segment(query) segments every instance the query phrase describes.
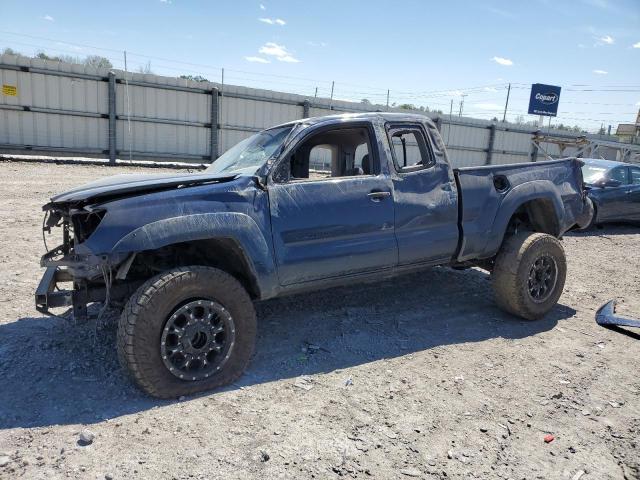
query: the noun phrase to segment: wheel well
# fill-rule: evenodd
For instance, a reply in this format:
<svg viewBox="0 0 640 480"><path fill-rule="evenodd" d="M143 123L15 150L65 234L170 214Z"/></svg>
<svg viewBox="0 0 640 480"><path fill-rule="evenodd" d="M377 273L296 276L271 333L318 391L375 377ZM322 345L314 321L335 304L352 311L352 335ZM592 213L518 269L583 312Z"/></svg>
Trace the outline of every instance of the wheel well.
<svg viewBox="0 0 640 480"><path fill-rule="evenodd" d="M507 230L508 235L523 229L528 229L535 232L546 233L558 237L560 236L560 227L555 208L553 202L549 199L542 198L528 201L521 205L513 214L509 222Z"/></svg>
<svg viewBox="0 0 640 480"><path fill-rule="evenodd" d="M242 248L235 240L228 238L216 238L178 243L162 247L158 249L139 252L136 256L128 274L127 278L138 279L146 279L160 272L174 268L192 265L208 266L218 268L235 277L244 287L252 298L260 298L258 283Z"/></svg>

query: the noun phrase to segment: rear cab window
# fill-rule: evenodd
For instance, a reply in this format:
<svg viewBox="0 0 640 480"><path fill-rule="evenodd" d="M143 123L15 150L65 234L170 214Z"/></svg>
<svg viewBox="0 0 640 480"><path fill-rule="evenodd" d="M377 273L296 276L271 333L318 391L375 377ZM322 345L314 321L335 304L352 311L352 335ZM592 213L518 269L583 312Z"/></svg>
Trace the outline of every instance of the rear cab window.
<svg viewBox="0 0 640 480"><path fill-rule="evenodd" d="M392 154L394 166L397 172L402 173L407 173L417 171L431 167L435 164L435 158L421 126L416 124L392 124L387 126L387 132Z"/></svg>

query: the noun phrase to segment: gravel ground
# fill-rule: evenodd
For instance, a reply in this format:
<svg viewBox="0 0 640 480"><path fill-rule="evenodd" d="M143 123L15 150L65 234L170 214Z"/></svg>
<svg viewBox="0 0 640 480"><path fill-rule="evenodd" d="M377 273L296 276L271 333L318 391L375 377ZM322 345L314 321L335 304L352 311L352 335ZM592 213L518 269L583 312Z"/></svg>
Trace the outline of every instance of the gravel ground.
<svg viewBox="0 0 640 480"><path fill-rule="evenodd" d="M640 317L640 228L614 226L590 232L567 235L563 242L570 263L567 284L559 305L541 322L525 322L506 315L493 305L489 277L480 270L454 271L443 267L381 283L354 286L258 303L259 335L254 363L238 383L219 391L175 401L157 401L138 392L121 372L114 353L115 329L113 318L76 327L63 318L45 318L33 309L33 293L41 273L37 260L43 252L41 237L42 206L51 194L104 175L145 170L139 169L16 163L2 163L4 189L0 193L0 263L0 478L114 478L375 478L640 479L640 340L595 325L594 311L613 296L620 300L620 312ZM85 429L95 437L88 446L78 440ZM555 437L549 444L543 440L549 433Z"/></svg>

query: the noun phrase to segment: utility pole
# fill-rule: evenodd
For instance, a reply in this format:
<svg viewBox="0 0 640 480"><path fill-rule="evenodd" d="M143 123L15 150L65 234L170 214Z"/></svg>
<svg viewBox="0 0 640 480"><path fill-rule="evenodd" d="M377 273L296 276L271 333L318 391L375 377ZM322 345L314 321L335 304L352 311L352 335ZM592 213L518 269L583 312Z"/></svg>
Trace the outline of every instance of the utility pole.
<svg viewBox="0 0 640 480"><path fill-rule="evenodd" d="M503 123L506 122L506 115L508 107L509 100L510 94L511 85L509 82L505 106L503 117Z"/></svg>
<svg viewBox="0 0 640 480"><path fill-rule="evenodd" d="M314 98L317 98L318 88L319 87L315 87L315 91Z"/></svg>
<svg viewBox="0 0 640 480"><path fill-rule="evenodd" d="M386 103L386 108L388 112L389 109L389 101L390 91L388 88L387 92Z"/></svg>
<svg viewBox="0 0 640 480"><path fill-rule="evenodd" d="M469 94L462 94L461 96L462 98L460 102L459 109L459 117L461 117L463 112L464 102L464 98Z"/></svg>
<svg viewBox="0 0 640 480"><path fill-rule="evenodd" d="M331 93L330 100L329 110L332 110L332 106L334 91L335 81L332 81Z"/></svg>

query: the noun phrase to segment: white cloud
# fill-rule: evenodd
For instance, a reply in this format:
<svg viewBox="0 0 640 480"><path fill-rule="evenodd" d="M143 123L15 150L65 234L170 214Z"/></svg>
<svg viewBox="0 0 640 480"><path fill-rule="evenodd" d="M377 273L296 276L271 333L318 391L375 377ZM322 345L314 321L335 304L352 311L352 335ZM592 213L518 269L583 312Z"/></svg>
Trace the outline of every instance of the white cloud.
<svg viewBox="0 0 640 480"><path fill-rule="evenodd" d="M282 62L291 63L297 63L301 62L290 53L285 46L272 42L267 42L259 49L259 53L269 56L274 56L278 60Z"/></svg>
<svg viewBox="0 0 640 480"><path fill-rule="evenodd" d="M460 97L464 95L464 92L460 90L453 90L455 91L451 91L447 92L447 96L456 97Z"/></svg>
<svg viewBox="0 0 640 480"><path fill-rule="evenodd" d="M279 45L273 42L267 42L259 49L259 53L266 55L280 57L288 55L288 53L285 46Z"/></svg>
<svg viewBox="0 0 640 480"><path fill-rule="evenodd" d="M473 106L481 110L500 110L504 108L504 106L493 103L475 103Z"/></svg>
<svg viewBox="0 0 640 480"><path fill-rule="evenodd" d="M264 11L266 10L266 6L264 4L260 4L259 6L260 10Z"/></svg>
<svg viewBox="0 0 640 480"><path fill-rule="evenodd" d="M484 90L488 92L497 92L498 90L496 88L492 87L485 87Z"/></svg>
<svg viewBox="0 0 640 480"><path fill-rule="evenodd" d="M492 59L492 61L504 66L511 66L513 65L513 61L509 59L501 57L495 56Z"/></svg>
<svg viewBox="0 0 640 480"><path fill-rule="evenodd" d="M607 75L608 73L608 72L603 70L597 69L595 70L593 70L594 75L595 74L602 75Z"/></svg>
<svg viewBox="0 0 640 480"><path fill-rule="evenodd" d="M47 21L53 22L56 20L53 17L47 14L48 15L46 15L42 18Z"/></svg>
<svg viewBox="0 0 640 480"><path fill-rule="evenodd" d="M325 47L329 44L325 42L320 42L308 41L307 44L313 47Z"/></svg>
<svg viewBox="0 0 640 480"><path fill-rule="evenodd" d="M638 101L635 105L635 106L639 106L640 108L640 101Z"/></svg>
<svg viewBox="0 0 640 480"><path fill-rule="evenodd" d="M248 57L244 57L246 61L254 63L260 63L267 64L271 62L267 59L261 57L253 56L246 56Z"/></svg>
<svg viewBox="0 0 640 480"><path fill-rule="evenodd" d="M162 3L165 4L169 5L167 4L172 4L172 0L159 0L161 4Z"/></svg>
<svg viewBox="0 0 640 480"><path fill-rule="evenodd" d="M638 42L634 44L633 43L632 48L640 49L640 42Z"/></svg>
<svg viewBox="0 0 640 480"><path fill-rule="evenodd" d="M277 60L284 62L291 63L298 63L301 61L290 55L284 55L286 56L278 57L277 56Z"/></svg>
<svg viewBox="0 0 640 480"><path fill-rule="evenodd" d="M278 18L273 19L269 18L259 18L258 20L261 22L271 25L277 25L275 24L282 26L286 25L286 21L282 19Z"/></svg>
<svg viewBox="0 0 640 480"><path fill-rule="evenodd" d="M595 46L607 45L611 45L615 43L615 39L609 35L603 35L605 36L597 37L596 40L597 40Z"/></svg>

